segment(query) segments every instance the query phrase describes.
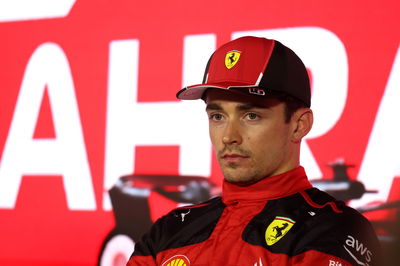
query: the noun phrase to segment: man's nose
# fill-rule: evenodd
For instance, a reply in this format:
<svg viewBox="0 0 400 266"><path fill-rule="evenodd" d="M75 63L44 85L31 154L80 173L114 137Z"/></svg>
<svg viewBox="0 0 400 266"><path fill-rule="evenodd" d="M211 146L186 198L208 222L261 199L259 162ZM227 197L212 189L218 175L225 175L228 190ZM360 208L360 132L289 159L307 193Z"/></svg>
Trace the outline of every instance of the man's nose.
<svg viewBox="0 0 400 266"><path fill-rule="evenodd" d="M234 144L239 145L242 143L242 138L240 130L240 126L238 122L234 121L228 121L226 125L223 136L222 141L225 145L230 145Z"/></svg>

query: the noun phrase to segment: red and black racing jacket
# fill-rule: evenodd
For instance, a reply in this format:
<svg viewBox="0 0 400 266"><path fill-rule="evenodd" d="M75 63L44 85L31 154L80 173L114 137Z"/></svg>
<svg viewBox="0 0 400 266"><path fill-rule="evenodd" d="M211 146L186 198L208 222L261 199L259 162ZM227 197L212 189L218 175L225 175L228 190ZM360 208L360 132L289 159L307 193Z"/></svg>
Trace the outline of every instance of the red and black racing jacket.
<svg viewBox="0 0 400 266"><path fill-rule="evenodd" d="M327 194L311 186L302 166L286 173L264 179L250 186L239 186L224 182L222 196L210 200L202 204L176 209L158 220L136 245L135 250L128 263L129 266L138 265L192 266L199 265L247 265L251 266L282 265L324 265L329 266L362 265L380 265L380 250L377 238L369 222L355 210L336 200Z"/></svg>

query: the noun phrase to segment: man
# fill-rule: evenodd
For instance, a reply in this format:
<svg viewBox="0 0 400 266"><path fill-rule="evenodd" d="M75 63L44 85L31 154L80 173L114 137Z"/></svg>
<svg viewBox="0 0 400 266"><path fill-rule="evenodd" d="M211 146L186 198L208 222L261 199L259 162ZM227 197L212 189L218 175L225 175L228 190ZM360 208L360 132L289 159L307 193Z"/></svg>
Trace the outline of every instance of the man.
<svg viewBox="0 0 400 266"><path fill-rule="evenodd" d="M176 209L160 219L136 246L128 265L258 265L325 265L329 266L362 265L379 265L380 255L378 242L369 222L356 211L310 185L303 168L299 165L300 144L303 137L310 131L313 121L313 114L310 108L311 102L309 78L305 67L295 53L277 41L253 37L244 37L229 42L216 50L209 60L202 84L187 87L177 93L178 99L203 99L206 104L206 110L209 120L209 131L211 140L224 176L222 196L210 200L202 204Z"/></svg>

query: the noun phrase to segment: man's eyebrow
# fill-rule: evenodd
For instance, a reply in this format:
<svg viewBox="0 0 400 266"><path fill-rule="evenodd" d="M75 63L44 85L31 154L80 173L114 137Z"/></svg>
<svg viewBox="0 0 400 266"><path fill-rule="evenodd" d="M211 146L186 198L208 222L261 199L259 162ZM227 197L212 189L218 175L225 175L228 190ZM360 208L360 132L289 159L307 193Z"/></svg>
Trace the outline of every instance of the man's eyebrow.
<svg viewBox="0 0 400 266"><path fill-rule="evenodd" d="M236 108L239 110L246 111L244 110L259 109L268 109L269 107L265 105L252 103L246 103L244 104L238 105Z"/></svg>
<svg viewBox="0 0 400 266"><path fill-rule="evenodd" d="M207 104L206 109L206 111L215 110L222 110L222 107L220 105L213 103L209 104Z"/></svg>
<svg viewBox="0 0 400 266"><path fill-rule="evenodd" d="M268 109L270 108L266 105L251 103L245 103L237 106L236 109L243 111L254 109ZM207 104L206 111L219 111L223 109L219 104L213 103Z"/></svg>

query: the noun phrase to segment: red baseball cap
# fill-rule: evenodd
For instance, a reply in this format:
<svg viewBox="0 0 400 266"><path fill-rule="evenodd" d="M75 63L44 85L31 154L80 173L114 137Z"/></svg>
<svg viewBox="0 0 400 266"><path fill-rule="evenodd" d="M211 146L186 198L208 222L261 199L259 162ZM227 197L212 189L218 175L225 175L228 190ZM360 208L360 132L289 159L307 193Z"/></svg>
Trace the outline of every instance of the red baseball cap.
<svg viewBox="0 0 400 266"><path fill-rule="evenodd" d="M302 61L292 50L275 40L250 36L246 36L231 41L223 45L214 52L210 58L207 64L202 84L188 86L184 88L177 93L177 98L188 100L201 98L206 90L210 88L214 88L235 91L260 97L267 97L274 92L282 92L290 95L304 102L306 106L310 107L311 101L310 83L307 71Z"/></svg>

